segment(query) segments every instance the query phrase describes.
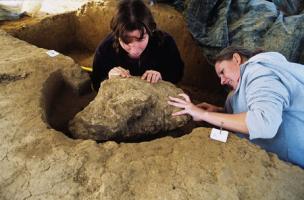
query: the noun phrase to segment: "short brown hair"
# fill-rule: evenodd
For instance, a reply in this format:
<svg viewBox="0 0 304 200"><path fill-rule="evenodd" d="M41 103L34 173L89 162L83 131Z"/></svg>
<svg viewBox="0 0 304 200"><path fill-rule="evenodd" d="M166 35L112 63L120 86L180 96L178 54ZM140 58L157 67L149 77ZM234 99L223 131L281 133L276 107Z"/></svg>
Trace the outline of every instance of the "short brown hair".
<svg viewBox="0 0 304 200"><path fill-rule="evenodd" d="M118 49L119 45L119 38L125 43L130 43L129 39L125 33L136 30L140 30L140 38L142 39L146 30L146 32L150 37L156 28L156 24L152 14L148 7L144 3L142 0L123 0L118 4L116 16L113 17L111 21L110 27L115 37L114 48Z"/></svg>
<svg viewBox="0 0 304 200"><path fill-rule="evenodd" d="M238 53L241 57L246 59L246 60L259 53L265 52L261 49L257 49L254 51L249 50L245 48L238 46L229 46L225 48L222 51L213 58L214 62L220 62L218 61L228 60L232 59L234 53Z"/></svg>

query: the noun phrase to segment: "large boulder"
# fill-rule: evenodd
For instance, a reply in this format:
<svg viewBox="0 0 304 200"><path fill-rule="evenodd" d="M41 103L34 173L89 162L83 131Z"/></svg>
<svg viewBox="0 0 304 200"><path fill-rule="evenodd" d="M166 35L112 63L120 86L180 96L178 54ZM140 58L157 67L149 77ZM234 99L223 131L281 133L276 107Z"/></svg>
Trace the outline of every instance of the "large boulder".
<svg viewBox="0 0 304 200"><path fill-rule="evenodd" d="M83 111L79 112L69 124L69 128L74 138L91 139L99 141L104 140L126 138L136 136L156 134L161 131L169 131L185 125L190 118L187 116L172 117L171 113L178 110L167 104L168 96L175 96L183 91L167 81L161 81L155 84L151 84L146 81L136 77L131 78L117 78L104 81L101 85L99 92L96 97Z"/></svg>

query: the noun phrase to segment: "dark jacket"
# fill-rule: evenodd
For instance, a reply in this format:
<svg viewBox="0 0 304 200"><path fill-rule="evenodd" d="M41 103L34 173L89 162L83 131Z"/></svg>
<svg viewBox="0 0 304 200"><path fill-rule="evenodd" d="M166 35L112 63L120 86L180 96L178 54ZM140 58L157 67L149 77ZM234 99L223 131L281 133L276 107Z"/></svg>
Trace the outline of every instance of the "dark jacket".
<svg viewBox="0 0 304 200"><path fill-rule="evenodd" d="M163 80L169 81L173 83L176 83L182 79L183 73L184 64L180 56L178 49L174 40L168 33L162 32L162 37L154 36L150 37L146 48L141 55L139 59L133 59L128 56L126 51L124 51L121 46L118 52L114 49L113 45L114 41L114 36L111 34L106 37L101 43L96 50L93 65L93 71L91 74L91 80L94 88L97 92L101 82L108 77L108 72L114 67L120 66L124 68L129 70L132 76L141 76L147 70L154 70L160 72Z"/></svg>

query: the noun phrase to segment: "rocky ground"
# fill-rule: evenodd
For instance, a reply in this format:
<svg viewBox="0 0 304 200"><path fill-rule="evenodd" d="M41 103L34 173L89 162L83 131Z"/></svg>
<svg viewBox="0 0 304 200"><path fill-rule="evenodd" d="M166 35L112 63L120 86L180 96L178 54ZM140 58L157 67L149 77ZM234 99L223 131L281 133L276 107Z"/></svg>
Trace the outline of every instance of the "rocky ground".
<svg viewBox="0 0 304 200"><path fill-rule="evenodd" d="M8 200L21 199L151 199L283 199L304 199L304 173L303 169L280 160L273 154L269 154L247 141L230 134L227 143L214 142L209 138L210 128L197 128L174 137L168 136L164 132L160 137L147 140L127 142L119 142L111 141L100 143L90 140L72 139L62 127L59 122L65 123L68 118L75 114L94 98L94 94L86 94L82 91L87 91L88 75L80 70L79 65L75 63L73 59L62 54L55 57L49 57L46 53L46 49L37 47L15 38L0 29L0 170L0 199ZM58 120L61 116L65 116L62 121ZM55 20L64 20L58 16ZM66 113L69 106L69 114ZM66 97L63 102L62 96Z"/></svg>

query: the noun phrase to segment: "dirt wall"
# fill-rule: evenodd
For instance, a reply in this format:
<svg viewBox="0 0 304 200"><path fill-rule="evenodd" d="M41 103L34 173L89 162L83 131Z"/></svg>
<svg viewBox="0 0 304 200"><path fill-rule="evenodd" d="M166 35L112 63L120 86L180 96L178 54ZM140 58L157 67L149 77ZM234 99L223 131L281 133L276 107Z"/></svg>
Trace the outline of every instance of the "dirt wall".
<svg viewBox="0 0 304 200"><path fill-rule="evenodd" d="M47 49L52 49L61 52L67 49L72 48L77 45L75 34L75 15L73 11L69 13L61 14L60 15L46 16L35 18L24 18L19 21L3 24L0 28L4 30L13 36L36 46Z"/></svg>
<svg viewBox="0 0 304 200"><path fill-rule="evenodd" d="M164 4L158 4L155 6L150 6L151 10L154 16L159 29L163 30L171 34L174 38L180 51L183 61L184 59L185 67L183 82L185 84L197 86L201 88L210 90L219 88L219 83L214 71L213 67L209 65L203 55L203 53L196 42L192 37L187 28L187 26L182 14L175 10L174 8ZM107 1L104 3L90 3L82 7L77 13L76 23L77 39L83 46L85 46L93 52L102 39L106 37L106 35L110 33L110 21L115 13L115 3L111 1Z"/></svg>
<svg viewBox="0 0 304 200"><path fill-rule="evenodd" d="M42 48L53 49L63 53L77 50L77 56L82 57L81 52L86 55L85 65L92 64L94 51L100 42L110 31L109 23L112 17L115 13L116 1L111 0L100 2L90 2L80 8L77 12L73 12L52 16L46 16L42 18L23 20L18 22L5 25L0 27L15 37L28 42ZM163 30L171 34L175 39L185 65L184 76L182 82L183 84L195 86L205 90L214 90L220 88L219 81L216 76L213 67L208 64L204 56L202 51L192 37L188 29L182 14L175 10L174 8L164 4L159 4L150 7L157 23L159 29Z"/></svg>

